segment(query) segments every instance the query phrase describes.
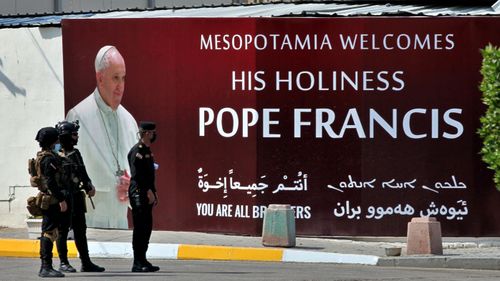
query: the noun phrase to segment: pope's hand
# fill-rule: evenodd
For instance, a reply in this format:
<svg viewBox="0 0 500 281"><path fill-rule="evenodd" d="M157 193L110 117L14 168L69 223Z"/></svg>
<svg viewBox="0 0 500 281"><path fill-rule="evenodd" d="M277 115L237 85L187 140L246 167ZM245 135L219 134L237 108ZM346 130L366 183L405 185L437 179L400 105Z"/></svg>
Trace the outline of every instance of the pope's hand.
<svg viewBox="0 0 500 281"><path fill-rule="evenodd" d="M126 169L123 175L119 177L119 180L117 186L116 185L118 200L121 202L127 202L128 200L128 190L130 183L130 177Z"/></svg>

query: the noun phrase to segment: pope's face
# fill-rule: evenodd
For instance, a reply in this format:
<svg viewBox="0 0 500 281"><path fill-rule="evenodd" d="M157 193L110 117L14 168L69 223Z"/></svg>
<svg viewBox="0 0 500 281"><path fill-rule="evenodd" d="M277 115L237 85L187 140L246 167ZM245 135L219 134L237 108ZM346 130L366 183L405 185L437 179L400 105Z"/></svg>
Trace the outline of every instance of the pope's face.
<svg viewBox="0 0 500 281"><path fill-rule="evenodd" d="M109 66L101 71L96 73L97 82L99 91L104 102L115 111L120 104L123 96L125 85L125 78L126 72L125 63L123 58L118 51L112 51L108 58L109 60Z"/></svg>

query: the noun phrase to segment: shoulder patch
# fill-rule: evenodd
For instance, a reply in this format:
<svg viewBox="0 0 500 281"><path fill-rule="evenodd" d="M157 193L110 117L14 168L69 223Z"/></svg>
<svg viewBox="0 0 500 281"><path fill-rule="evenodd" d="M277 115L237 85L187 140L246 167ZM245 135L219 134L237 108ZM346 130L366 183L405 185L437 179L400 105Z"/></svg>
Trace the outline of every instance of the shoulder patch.
<svg viewBox="0 0 500 281"><path fill-rule="evenodd" d="M140 153L136 153L135 157L136 155L136 158L142 159L143 157Z"/></svg>

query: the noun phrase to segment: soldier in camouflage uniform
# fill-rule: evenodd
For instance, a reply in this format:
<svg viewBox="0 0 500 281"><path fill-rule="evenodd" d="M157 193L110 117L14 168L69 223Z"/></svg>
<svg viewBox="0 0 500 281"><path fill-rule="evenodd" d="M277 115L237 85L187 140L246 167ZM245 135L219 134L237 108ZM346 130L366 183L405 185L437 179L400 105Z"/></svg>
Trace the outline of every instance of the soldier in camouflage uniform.
<svg viewBox="0 0 500 281"><path fill-rule="evenodd" d="M68 212L64 213L59 228L59 237L57 240L57 245L60 261L60 266L59 270L65 272L76 272L76 269L71 266L67 257L67 240L70 227L73 229L75 243L81 260L81 272L103 272L105 268L98 266L91 262L89 255L86 233L87 226L85 217L86 207L86 194L91 197L95 195L95 189L91 182L84 165L82 157L78 149L74 148L78 141L78 121L74 122L63 121L58 123L56 126L59 134L59 138L62 148L59 154L62 158L63 174L62 181L65 188L64 192L66 200L68 204Z"/></svg>
<svg viewBox="0 0 500 281"><path fill-rule="evenodd" d="M36 165L40 172L41 183L38 187L41 192L50 199L43 203L42 212L43 217L42 222L42 234L40 238L40 249L41 267L38 275L41 277L65 277L62 273L52 268L52 256L53 242L58 238L58 228L60 224L61 215L67 211L67 205L62 190L62 186L60 181L61 171L61 160L53 151L58 140L58 131L52 127L46 127L39 130L35 138L39 143L41 150L37 154L37 161Z"/></svg>

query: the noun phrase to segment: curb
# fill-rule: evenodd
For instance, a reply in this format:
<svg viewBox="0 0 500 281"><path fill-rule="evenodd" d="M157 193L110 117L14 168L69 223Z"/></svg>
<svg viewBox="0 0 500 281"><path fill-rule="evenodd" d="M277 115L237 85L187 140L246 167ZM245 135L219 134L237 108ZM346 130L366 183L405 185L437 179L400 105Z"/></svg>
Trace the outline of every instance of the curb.
<svg viewBox="0 0 500 281"><path fill-rule="evenodd" d="M291 249L273 248L234 247L220 246L178 244L155 243L149 243L148 258L155 259L188 260L209 260L242 261L283 262L353 264L392 267L446 268L465 269L500 270L500 257L467 257L445 256L424 256L401 257L394 258L365 255L345 254ZM9 239L0 239L0 257L16 257L39 258L39 240ZM90 256L98 258L133 258L133 252L131 243L121 242L104 242L88 241ZM73 258L79 257L74 241L68 241L68 257ZM53 254L57 258L57 250L54 246Z"/></svg>
<svg viewBox="0 0 500 281"><path fill-rule="evenodd" d="M393 267L407 267L430 268L439 268L462 269L494 270L500 270L500 259L488 257L464 257L442 256L417 256L413 257L387 258L380 258L377 264L378 266Z"/></svg>
<svg viewBox="0 0 500 281"><path fill-rule="evenodd" d="M34 240L8 239L0 239L0 256L9 257L26 257L31 258L40 256L40 244L38 239ZM68 249L68 257L73 258L78 257L76 246L73 241L68 241L67 245ZM58 258L57 247L53 246L53 256Z"/></svg>
<svg viewBox="0 0 500 281"><path fill-rule="evenodd" d="M337 263L352 264L377 265L379 258L378 256L345 254L286 249L272 248L232 247L222 246L195 245L177 244L172 244L150 243L148 250L148 258L155 259L201 260L252 261L285 262L320 263ZM89 252L92 257L111 258L133 258L133 252L131 243L117 242L89 242Z"/></svg>
<svg viewBox="0 0 500 281"><path fill-rule="evenodd" d="M337 263L350 264L377 265L380 258L376 256L345 254L287 249L273 248L234 247L201 245L150 243L148 251L148 258L157 259L200 260L251 261L284 262L317 263ZM133 252L131 243L119 242L98 242L90 241L88 243L90 256L100 258L133 258ZM0 239L0 256L13 257L39 257L39 240ZM76 247L73 241L68 241L68 257L78 257ZM54 255L57 255L56 247L54 247Z"/></svg>

